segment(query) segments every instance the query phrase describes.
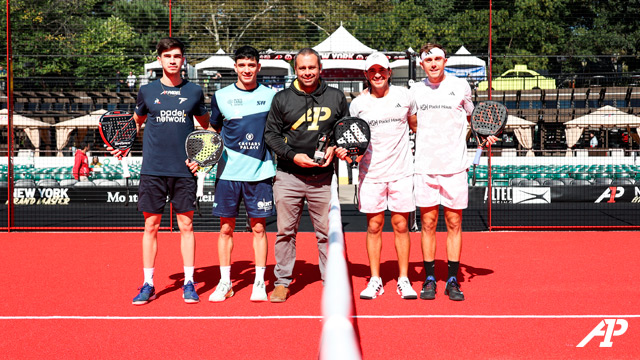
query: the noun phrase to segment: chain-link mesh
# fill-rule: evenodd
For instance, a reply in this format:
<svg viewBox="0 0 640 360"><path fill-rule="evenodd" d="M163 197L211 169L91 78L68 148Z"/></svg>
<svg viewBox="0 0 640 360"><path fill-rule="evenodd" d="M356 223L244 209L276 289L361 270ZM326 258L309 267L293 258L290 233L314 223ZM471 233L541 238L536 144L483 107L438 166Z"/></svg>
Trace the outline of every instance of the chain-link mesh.
<svg viewBox="0 0 640 360"><path fill-rule="evenodd" d="M0 74L0 109L6 112L8 99L13 97L13 130L6 127L7 113L1 113L0 155L0 185L7 188L9 164L6 158L9 130L16 136L12 151L16 185L16 223L26 227L36 221L60 225L59 212L25 204L40 199L57 199L52 191L54 181L62 188L73 187L71 169L76 149L86 142L92 144L91 157L98 156L92 182L121 181L102 144L96 122L106 110L134 110L138 88L163 76L154 51L159 38L171 35L185 41L187 61L183 76L203 87L208 107L215 91L236 81L231 55L242 45L252 45L262 53L260 82L280 91L295 78L291 55L303 47L318 48L323 58L323 78L351 99L367 86L362 74L363 58L374 50L384 51L390 56L394 84L406 86L409 80L425 78L425 72L411 61L424 43L441 43L449 56L446 74L465 78L473 89L474 102L492 99L504 103L513 117L493 150L491 180L496 213L490 222L484 210L488 196L489 163L480 164L479 173L487 175L472 189L471 206L479 216L475 224L523 224L638 225L638 220L621 214L637 210L640 176L637 159L640 103L640 0L587 1L389 0L332 1L256 0L221 1L187 0L11 0L10 5L12 64L5 63L7 47L3 46ZM551 205L526 205L522 213L502 208L521 196L517 187L549 187ZM113 202L121 197L116 188L76 198ZM0 2L0 42L7 43L7 0ZM141 136L132 150L133 165L141 163ZM0 216L1 226L7 223L6 206ZM8 89L7 75L12 75L13 89ZM475 149L474 139L470 135L468 146ZM604 211L621 207L620 214ZM554 214L556 201L563 210ZM548 199L537 192L534 197Z"/></svg>

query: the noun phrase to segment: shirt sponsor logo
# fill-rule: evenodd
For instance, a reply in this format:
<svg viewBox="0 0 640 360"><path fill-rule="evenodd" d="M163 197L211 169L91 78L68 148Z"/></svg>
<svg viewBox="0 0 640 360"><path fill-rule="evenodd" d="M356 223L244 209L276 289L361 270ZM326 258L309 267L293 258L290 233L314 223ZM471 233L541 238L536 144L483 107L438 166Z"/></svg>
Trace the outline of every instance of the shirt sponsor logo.
<svg viewBox="0 0 640 360"><path fill-rule="evenodd" d="M266 101L257 101L257 105L260 106L265 105L266 103Z"/></svg>
<svg viewBox="0 0 640 360"><path fill-rule="evenodd" d="M184 98L180 97L179 100L180 101L179 104L183 104L182 103L188 100L188 98Z"/></svg>
<svg viewBox="0 0 640 360"><path fill-rule="evenodd" d="M257 206L258 210L270 211L271 210L273 206L273 202L271 201L266 201L263 199L262 201L258 201Z"/></svg>
<svg viewBox="0 0 640 360"><path fill-rule="evenodd" d="M181 91L179 90L165 90L161 92L161 95L173 96L177 96L181 95Z"/></svg>
<svg viewBox="0 0 640 360"><path fill-rule="evenodd" d="M368 122L368 123L370 127L374 127L380 125L392 123L401 122L404 120L401 118L392 118L392 119L372 120Z"/></svg>
<svg viewBox="0 0 640 360"><path fill-rule="evenodd" d="M243 103L242 99L230 99L226 102L231 106L242 106L243 104Z"/></svg>
<svg viewBox="0 0 640 360"><path fill-rule="evenodd" d="M154 100L154 104L161 104L160 100L157 98ZM137 110L137 105L136 108Z"/></svg>
<svg viewBox="0 0 640 360"><path fill-rule="evenodd" d="M160 115L157 119L158 122L165 122L182 123L186 123L186 114L184 110L161 110Z"/></svg>

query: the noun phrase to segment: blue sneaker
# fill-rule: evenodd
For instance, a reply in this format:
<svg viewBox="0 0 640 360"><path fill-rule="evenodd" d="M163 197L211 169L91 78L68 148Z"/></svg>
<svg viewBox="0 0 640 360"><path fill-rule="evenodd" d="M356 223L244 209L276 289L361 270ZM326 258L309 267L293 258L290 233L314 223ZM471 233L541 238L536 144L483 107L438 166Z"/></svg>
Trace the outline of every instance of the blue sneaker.
<svg viewBox="0 0 640 360"><path fill-rule="evenodd" d="M189 281L182 287L183 291L183 298L186 304L187 303L197 303L200 301L195 289L195 284L190 281Z"/></svg>
<svg viewBox="0 0 640 360"><path fill-rule="evenodd" d="M139 293L133 300L132 304L135 305L143 305L156 298L155 289L154 287L145 282L142 287L139 288L140 292Z"/></svg>
<svg viewBox="0 0 640 360"><path fill-rule="evenodd" d="M460 290L460 286L455 277L451 277L447 282L447 284L445 290L445 295L448 295L450 300L457 301L464 301L465 299L463 292Z"/></svg>

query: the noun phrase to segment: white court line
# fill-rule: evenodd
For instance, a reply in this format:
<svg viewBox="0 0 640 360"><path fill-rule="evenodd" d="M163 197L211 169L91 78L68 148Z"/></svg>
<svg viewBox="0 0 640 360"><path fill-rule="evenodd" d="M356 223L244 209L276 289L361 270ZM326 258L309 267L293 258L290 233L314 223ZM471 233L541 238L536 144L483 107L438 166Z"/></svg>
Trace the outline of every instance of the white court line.
<svg viewBox="0 0 640 360"><path fill-rule="evenodd" d="M322 320L323 316L290 315L292 316L0 316L0 320L276 320L299 319L309 319ZM592 315L587 315L357 315L351 317L358 319L576 319L599 318L640 318L639 314L615 315Z"/></svg>

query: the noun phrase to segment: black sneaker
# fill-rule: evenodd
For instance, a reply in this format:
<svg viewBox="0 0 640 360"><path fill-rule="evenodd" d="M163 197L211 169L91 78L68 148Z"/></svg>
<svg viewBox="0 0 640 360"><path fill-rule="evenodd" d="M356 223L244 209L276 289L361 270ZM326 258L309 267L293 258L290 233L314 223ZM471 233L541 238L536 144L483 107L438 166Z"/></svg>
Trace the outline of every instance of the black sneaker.
<svg viewBox="0 0 640 360"><path fill-rule="evenodd" d="M430 276L424 281L423 286L420 294L420 298L424 300L431 300L435 299L436 291L436 282L434 277Z"/></svg>
<svg viewBox="0 0 640 360"><path fill-rule="evenodd" d="M465 300L463 292L461 290L456 278L455 277L451 277L447 282L446 288L444 294L449 296L449 299L455 301L461 301Z"/></svg>

